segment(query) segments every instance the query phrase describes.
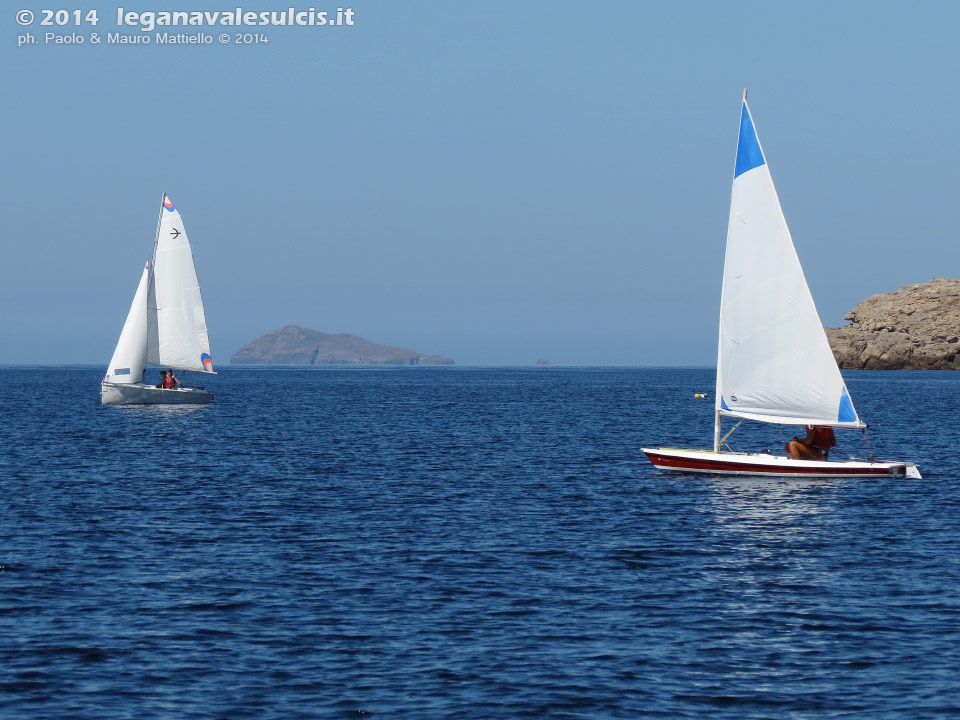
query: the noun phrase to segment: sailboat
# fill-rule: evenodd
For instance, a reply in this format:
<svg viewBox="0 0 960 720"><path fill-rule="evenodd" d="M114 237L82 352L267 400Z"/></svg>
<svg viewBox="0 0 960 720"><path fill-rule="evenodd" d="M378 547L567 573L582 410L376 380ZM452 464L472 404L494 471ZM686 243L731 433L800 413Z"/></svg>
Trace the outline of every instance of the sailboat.
<svg viewBox="0 0 960 720"><path fill-rule="evenodd" d="M748 106L744 90L728 226L720 311L713 450L642 448L647 457L659 470L717 474L810 477L861 477L880 476L921 477L915 463L849 459L840 461L795 459L768 453L733 452L726 441L745 419L767 423L866 430L867 425L860 419L830 348L795 249ZM722 436L723 418L739 419L732 429Z"/></svg>
<svg viewBox="0 0 960 720"><path fill-rule="evenodd" d="M190 245L179 213L170 198L163 193L152 260L146 263L114 353L101 385L101 401L104 405L127 404L190 404L209 403L214 396L203 388L159 388L145 382L147 364L178 370L214 373L203 305Z"/></svg>

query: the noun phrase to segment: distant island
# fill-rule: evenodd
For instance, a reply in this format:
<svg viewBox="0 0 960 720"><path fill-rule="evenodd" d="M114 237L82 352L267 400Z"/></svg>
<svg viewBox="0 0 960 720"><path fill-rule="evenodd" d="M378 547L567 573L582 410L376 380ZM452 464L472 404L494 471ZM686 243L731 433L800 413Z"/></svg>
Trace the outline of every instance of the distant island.
<svg viewBox="0 0 960 720"><path fill-rule="evenodd" d="M876 295L859 302L845 318L851 323L838 329L824 328L839 367L846 369L960 369L960 280L940 277L926 283L904 286L895 292Z"/></svg>
<svg viewBox="0 0 960 720"><path fill-rule="evenodd" d="M259 337L238 350L230 359L230 364L289 365L455 365L454 360L437 355L427 355L408 349L374 343L363 338L348 334L329 334L293 325L288 325Z"/></svg>

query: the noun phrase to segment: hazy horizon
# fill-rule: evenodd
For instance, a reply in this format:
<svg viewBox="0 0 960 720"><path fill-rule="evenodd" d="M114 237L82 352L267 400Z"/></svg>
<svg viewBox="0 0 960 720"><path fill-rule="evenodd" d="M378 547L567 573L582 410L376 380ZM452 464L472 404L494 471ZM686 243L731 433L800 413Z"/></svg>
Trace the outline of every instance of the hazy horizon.
<svg viewBox="0 0 960 720"><path fill-rule="evenodd" d="M378 3L365 0L351 5L356 23L348 28L266 28L267 44L160 46L5 44L10 124L2 182L7 255L0 271L0 365L108 364L146 259L150 257L162 191L177 204L194 248L215 366L264 333L291 324L446 356L463 366L527 366L544 357L559 367L714 367L721 275L742 88L748 87L756 127L822 322L836 328L858 301L939 276L958 277L952 212L958 154L955 29L960 7L947 3L731 3L553 2ZM98 5L101 33L115 30L116 7ZM44 27L18 27L11 12L5 21L12 36ZM129 11L157 9L144 0L123 3ZM290 4L264 1L251 10L286 9ZM89 34L91 28L52 28Z"/></svg>
<svg viewBox="0 0 960 720"><path fill-rule="evenodd" d="M408 365L399 363L395 364L351 364L347 363L319 364L269 364L241 363L233 364L228 362L217 365L217 370L227 367L234 368L266 368L270 367L303 368L309 367L322 368L416 368L429 369L433 368L490 369L532 368L537 369L559 368L588 369L614 368L619 369L670 369L715 370L715 366L683 365L584 365L552 363L547 366L539 366L534 363L524 364L520 363L495 365L473 364L437 365ZM0 363L0 367L10 368L48 367L103 368L102 364L90 362L82 363ZM148 366L148 373L157 372L167 366ZM189 371L177 370L181 374Z"/></svg>

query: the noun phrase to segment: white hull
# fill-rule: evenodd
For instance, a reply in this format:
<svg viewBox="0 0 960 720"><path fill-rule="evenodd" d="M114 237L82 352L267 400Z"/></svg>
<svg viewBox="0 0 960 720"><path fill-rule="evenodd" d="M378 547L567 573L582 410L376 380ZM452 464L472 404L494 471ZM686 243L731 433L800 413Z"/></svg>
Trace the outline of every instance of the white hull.
<svg viewBox="0 0 960 720"><path fill-rule="evenodd" d="M788 457L757 453L737 453L667 448L642 448L644 452L658 470L704 474L721 474L790 477L897 477L920 478L920 473L915 464L904 462L854 460L842 461L821 461L799 460Z"/></svg>
<svg viewBox="0 0 960 720"><path fill-rule="evenodd" d="M101 386L101 401L103 405L162 404L203 404L212 402L213 396L211 392L197 388L164 389L142 384L119 384L103 382Z"/></svg>

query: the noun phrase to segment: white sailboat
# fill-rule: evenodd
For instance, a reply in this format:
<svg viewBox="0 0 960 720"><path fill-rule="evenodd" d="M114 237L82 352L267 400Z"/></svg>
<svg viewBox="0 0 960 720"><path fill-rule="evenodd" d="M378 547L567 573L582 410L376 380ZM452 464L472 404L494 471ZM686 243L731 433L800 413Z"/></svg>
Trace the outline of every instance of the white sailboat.
<svg viewBox="0 0 960 720"><path fill-rule="evenodd" d="M144 383L147 365L180 370L213 373L213 369L204 311L190 244L185 233L181 216L168 196L163 194L152 261L146 264L114 353L101 386L101 401L103 405L124 404L188 404L209 403L214 396L202 388L183 388L167 389Z"/></svg>
<svg viewBox="0 0 960 720"><path fill-rule="evenodd" d="M701 473L807 476L894 476L921 477L914 463L865 460L801 460L769 454L732 452L725 442L744 419L777 424L825 426L865 430L866 424L860 420L834 358L803 273L757 134L744 91L728 227L721 300L715 403L714 450L642 449L657 469ZM739 418L738 424L722 437L722 418Z"/></svg>

